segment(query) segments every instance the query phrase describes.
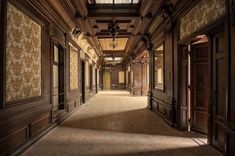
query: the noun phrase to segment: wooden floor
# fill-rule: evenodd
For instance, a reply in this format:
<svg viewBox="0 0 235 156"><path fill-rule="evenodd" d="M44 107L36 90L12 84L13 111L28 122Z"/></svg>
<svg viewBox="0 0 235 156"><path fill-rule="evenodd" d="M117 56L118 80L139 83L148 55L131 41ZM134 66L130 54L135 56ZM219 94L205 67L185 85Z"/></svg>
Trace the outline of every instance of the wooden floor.
<svg viewBox="0 0 235 156"><path fill-rule="evenodd" d="M203 136L195 133L181 132L168 126L160 117L146 108L147 104L147 97L132 97L127 92L117 91L108 92L101 92L93 97L85 104L57 127L50 132L34 145L29 148L22 156L222 156L222 154L202 142Z"/></svg>

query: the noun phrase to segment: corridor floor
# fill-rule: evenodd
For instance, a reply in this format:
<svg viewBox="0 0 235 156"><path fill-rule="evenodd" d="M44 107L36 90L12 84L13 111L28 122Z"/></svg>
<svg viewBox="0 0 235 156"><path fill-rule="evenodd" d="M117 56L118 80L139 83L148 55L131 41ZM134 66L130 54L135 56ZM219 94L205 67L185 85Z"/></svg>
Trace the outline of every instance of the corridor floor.
<svg viewBox="0 0 235 156"><path fill-rule="evenodd" d="M135 97L131 96L126 92L118 91L106 92L104 91L94 96L85 104L68 118L41 139L21 155L24 156L223 156L218 151L207 145L205 145L201 139L201 135L194 133L182 132L172 128L167 124L157 115L146 108L147 104L147 97Z"/></svg>

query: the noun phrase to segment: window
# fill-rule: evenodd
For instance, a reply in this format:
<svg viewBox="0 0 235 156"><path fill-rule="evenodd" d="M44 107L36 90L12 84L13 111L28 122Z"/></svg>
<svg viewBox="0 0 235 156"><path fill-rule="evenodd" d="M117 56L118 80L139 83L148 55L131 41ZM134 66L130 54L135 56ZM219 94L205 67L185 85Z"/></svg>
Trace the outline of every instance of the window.
<svg viewBox="0 0 235 156"><path fill-rule="evenodd" d="M56 117L58 113L60 113L59 109L60 110L64 110L65 106L65 100L64 79L64 53L62 48L56 45L54 45L53 52L53 105L54 117Z"/></svg>
<svg viewBox="0 0 235 156"><path fill-rule="evenodd" d="M156 49L154 57L155 63L155 88L158 89L164 90L164 44L162 44Z"/></svg>

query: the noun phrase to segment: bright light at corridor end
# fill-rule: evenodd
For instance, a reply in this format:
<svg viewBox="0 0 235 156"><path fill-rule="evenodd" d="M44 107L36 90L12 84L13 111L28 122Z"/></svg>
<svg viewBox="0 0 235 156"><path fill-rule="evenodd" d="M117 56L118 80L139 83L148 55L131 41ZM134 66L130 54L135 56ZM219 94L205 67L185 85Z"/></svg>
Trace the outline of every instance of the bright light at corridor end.
<svg viewBox="0 0 235 156"><path fill-rule="evenodd" d="M95 0L95 3L98 4L138 4L139 2L139 0ZM88 0L89 4L91 4L93 3L89 0L89 2Z"/></svg>

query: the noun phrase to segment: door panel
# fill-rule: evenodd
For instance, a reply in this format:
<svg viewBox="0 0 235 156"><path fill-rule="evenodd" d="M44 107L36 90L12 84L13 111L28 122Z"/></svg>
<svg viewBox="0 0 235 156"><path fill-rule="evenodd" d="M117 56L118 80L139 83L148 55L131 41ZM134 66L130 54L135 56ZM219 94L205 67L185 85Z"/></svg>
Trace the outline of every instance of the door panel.
<svg viewBox="0 0 235 156"><path fill-rule="evenodd" d="M111 88L111 76L110 72L105 72L104 75L104 89L106 90L110 90Z"/></svg>
<svg viewBox="0 0 235 156"><path fill-rule="evenodd" d="M209 85L208 87L209 81L209 70L208 63L209 45L207 41L206 43L202 43L195 45L192 46L192 98L191 116L192 122L192 130L207 134L208 132L208 106L209 98L208 100L209 90Z"/></svg>
<svg viewBox="0 0 235 156"><path fill-rule="evenodd" d="M216 147L222 151L224 151L224 127L225 117L226 97L226 54L225 47L224 32L214 35L213 40L213 78L212 76L213 84L213 89L212 87L213 93L213 114L212 133L212 145Z"/></svg>
<svg viewBox="0 0 235 156"><path fill-rule="evenodd" d="M181 64L180 70L181 68L180 74L181 78L180 79L181 82L179 83L181 84L180 88L180 94L181 92L179 99L180 97L181 105L181 119L182 117L181 124L181 128L186 129L188 129L188 121L189 117L188 108L188 49L187 47L183 47L183 50L181 56L180 54Z"/></svg>
<svg viewBox="0 0 235 156"><path fill-rule="evenodd" d="M81 83L80 87L81 93L81 103L85 103L85 62L83 61L81 61Z"/></svg>

